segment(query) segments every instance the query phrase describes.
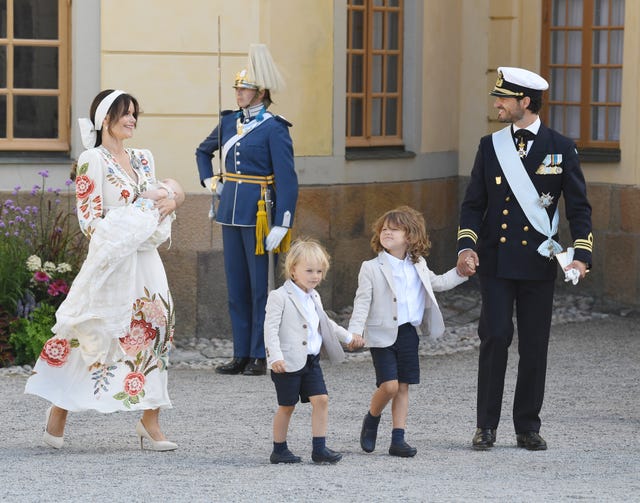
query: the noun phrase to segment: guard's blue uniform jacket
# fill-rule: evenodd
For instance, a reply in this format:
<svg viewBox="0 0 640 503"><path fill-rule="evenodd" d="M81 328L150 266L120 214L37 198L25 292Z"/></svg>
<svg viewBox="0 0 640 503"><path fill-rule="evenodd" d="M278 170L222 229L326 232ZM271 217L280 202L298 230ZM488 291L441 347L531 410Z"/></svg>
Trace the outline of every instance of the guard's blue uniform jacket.
<svg viewBox="0 0 640 503"><path fill-rule="evenodd" d="M259 125L245 136L237 141L227 154L224 164L227 173L264 176L274 175L275 181L271 191L271 197L274 204L272 215L272 226L292 227L298 193L298 182L294 167L294 158L292 142L288 129L292 125L280 116L274 116ZM257 203L261 196L261 187L256 184L225 180L216 218L217 222L225 225L256 226ZM204 180L213 176L212 159L213 153L219 148L217 126L196 150L196 158L201 183L204 187ZM238 112L226 111L222 113L221 143L223 147L228 139L236 135L236 121Z"/></svg>
<svg viewBox="0 0 640 503"><path fill-rule="evenodd" d="M270 197L273 202L271 226L292 227L298 193L298 182L294 167L294 158L292 142L289 132L290 123L278 116L264 119L259 125L235 142L228 152L224 161L225 171L230 177L225 179L216 218L222 226L224 265L227 282L228 300L234 343L234 357L265 358L264 335L264 322L268 285L268 254L256 255L256 215L262 189L260 184L252 183L256 178L242 180L242 176L257 177L273 177L270 187ZM225 111L221 115L221 145L218 145L218 131L217 126L196 150L196 159L201 183L213 176L212 161L213 152L224 146L229 139L236 135L236 121L240 112Z"/></svg>

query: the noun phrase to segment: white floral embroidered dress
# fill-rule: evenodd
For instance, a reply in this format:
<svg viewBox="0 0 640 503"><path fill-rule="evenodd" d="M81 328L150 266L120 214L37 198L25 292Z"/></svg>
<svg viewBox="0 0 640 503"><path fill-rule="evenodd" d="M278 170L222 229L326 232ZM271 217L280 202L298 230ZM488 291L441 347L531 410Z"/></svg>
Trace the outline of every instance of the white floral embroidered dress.
<svg viewBox="0 0 640 503"><path fill-rule="evenodd" d="M173 339L173 306L163 265L156 248L170 237L171 217L158 223L158 213L147 200L136 196L156 184L153 157L148 150L127 149L138 180L132 180L102 146L83 152L79 158L76 182L77 214L82 231L91 238L88 255L65 300L56 313L57 324L52 329L54 335L45 345L25 388L26 393L39 395L57 406L72 411L91 409L106 412L121 410L139 410L172 407L167 390L168 353Z"/></svg>

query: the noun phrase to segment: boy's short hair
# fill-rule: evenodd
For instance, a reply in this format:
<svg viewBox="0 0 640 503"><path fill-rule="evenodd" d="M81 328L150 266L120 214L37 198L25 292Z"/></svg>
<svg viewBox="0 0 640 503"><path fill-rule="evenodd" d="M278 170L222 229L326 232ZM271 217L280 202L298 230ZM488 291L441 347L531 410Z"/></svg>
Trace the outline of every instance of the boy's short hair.
<svg viewBox="0 0 640 503"><path fill-rule="evenodd" d="M431 245L427 231L424 218L422 214L416 210L408 206L401 206L385 213L376 220L372 227L373 235L370 243L374 252L378 253L384 250L380 242L380 234L384 225L387 224L394 228L399 228L405 231L408 243L407 253L414 264L420 259L418 258L428 256Z"/></svg>
<svg viewBox="0 0 640 503"><path fill-rule="evenodd" d="M318 264L322 270L324 279L330 266L330 256L326 250L317 240L310 238L298 238L291 246L287 254L284 265L284 274L287 279L292 279L292 270L300 261L306 261L312 264Z"/></svg>

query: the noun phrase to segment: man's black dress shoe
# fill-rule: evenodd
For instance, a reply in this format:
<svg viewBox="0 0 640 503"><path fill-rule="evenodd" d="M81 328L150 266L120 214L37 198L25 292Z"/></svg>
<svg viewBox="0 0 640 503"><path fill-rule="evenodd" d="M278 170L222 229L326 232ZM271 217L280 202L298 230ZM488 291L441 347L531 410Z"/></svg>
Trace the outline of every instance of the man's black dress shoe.
<svg viewBox="0 0 640 503"><path fill-rule="evenodd" d="M472 441L472 448L476 450L487 450L493 447L496 440L496 429L477 428Z"/></svg>
<svg viewBox="0 0 640 503"><path fill-rule="evenodd" d="M336 463L342 459L342 454L325 447L320 451L316 452L312 452L312 461L316 463Z"/></svg>
<svg viewBox="0 0 640 503"><path fill-rule="evenodd" d="M521 447L531 451L546 450L547 446L546 441L536 432L529 432L521 433L516 435L518 447Z"/></svg>
<svg viewBox="0 0 640 503"><path fill-rule="evenodd" d="M256 359L251 359L244 369L243 374L249 376L257 376L266 374L266 358L254 358Z"/></svg>
<svg viewBox="0 0 640 503"><path fill-rule="evenodd" d="M404 440L401 444L396 444L392 443L389 448L389 454L393 456L404 457L412 457L416 455L417 449L408 445Z"/></svg>
<svg viewBox="0 0 640 503"><path fill-rule="evenodd" d="M238 374L242 373L249 362L250 358L243 358L235 357L230 361L217 367L216 368L216 373L229 375Z"/></svg>
<svg viewBox="0 0 640 503"><path fill-rule="evenodd" d="M286 451L280 453L272 452L270 456L270 461L272 464L285 463L290 464L297 463L301 463L301 458L295 455L288 449L284 450Z"/></svg>
<svg viewBox="0 0 640 503"><path fill-rule="evenodd" d="M366 414L362 424L362 427L360 437L360 443L361 447L364 451L369 453L374 451L376 443L377 433L377 425L373 428L368 426L368 414Z"/></svg>

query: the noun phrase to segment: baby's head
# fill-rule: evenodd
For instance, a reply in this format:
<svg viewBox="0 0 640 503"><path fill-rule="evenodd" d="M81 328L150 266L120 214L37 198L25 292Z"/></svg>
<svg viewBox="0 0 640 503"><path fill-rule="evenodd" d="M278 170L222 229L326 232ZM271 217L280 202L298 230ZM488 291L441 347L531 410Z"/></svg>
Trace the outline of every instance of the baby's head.
<svg viewBox="0 0 640 503"><path fill-rule="evenodd" d="M401 206L385 213L376 220L372 227L373 236L370 243L374 252L378 253L385 250L380 241L380 237L383 227L387 226L394 229L400 229L404 231L407 244L407 253L415 264L421 256L428 256L431 245L427 232L424 218L420 212L408 206Z"/></svg>
<svg viewBox="0 0 640 503"><path fill-rule="evenodd" d="M304 280L303 275L309 274L309 272L319 273L318 281L308 280L316 286L321 280L325 278L330 265L330 259L329 255L325 249L318 241L308 238L300 238L293 243L287 254L284 265L284 273L286 278L294 281L300 286L299 282Z"/></svg>

